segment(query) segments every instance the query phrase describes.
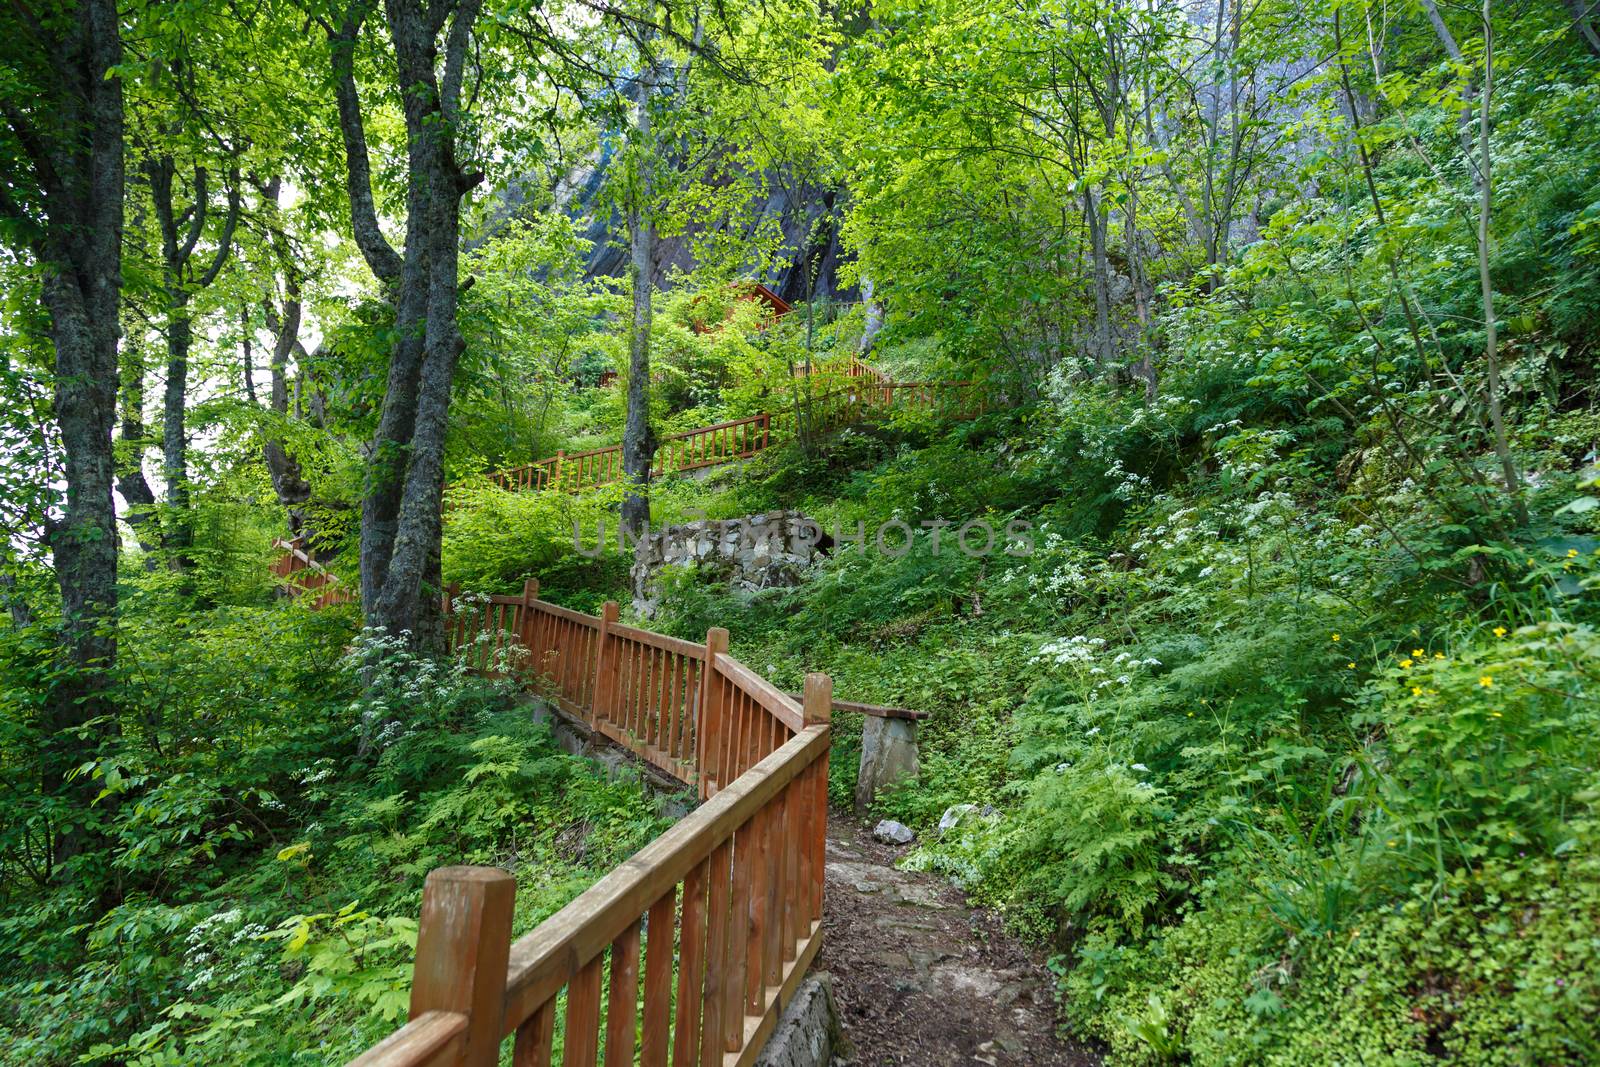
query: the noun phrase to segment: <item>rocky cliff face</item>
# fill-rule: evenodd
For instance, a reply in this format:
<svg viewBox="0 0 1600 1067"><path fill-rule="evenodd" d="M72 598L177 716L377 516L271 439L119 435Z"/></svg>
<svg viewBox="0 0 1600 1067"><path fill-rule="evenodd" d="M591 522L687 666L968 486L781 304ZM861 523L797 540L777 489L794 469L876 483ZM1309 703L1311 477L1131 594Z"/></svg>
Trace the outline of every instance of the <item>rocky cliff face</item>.
<svg viewBox="0 0 1600 1067"><path fill-rule="evenodd" d="M837 275L845 253L840 244L835 206L841 194L838 190L809 189L798 199L783 193L771 193L759 207L754 221L738 236L749 238L757 229L774 221L782 232L788 265L750 278L761 282L791 304L806 300L806 271L815 270L814 297L850 301L859 298L855 288L842 286ZM629 263L624 223L620 217L592 221L586 235L594 244L587 271L591 277L625 275ZM657 285L667 288L673 269L692 270L696 264L691 245L705 231L699 230L658 240L655 270Z"/></svg>
<svg viewBox="0 0 1600 1067"><path fill-rule="evenodd" d="M842 189L807 186L795 193L773 191L755 205L735 236L746 241L765 227L776 226L783 236L784 265L759 274L752 270L746 277L762 283L790 303L807 300L806 279L808 271L814 272L814 297L846 301L859 299L855 288L841 285L838 274L846 255L839 238L839 216L844 194ZM589 277L623 277L628 270L629 254L624 219L601 206L600 195L615 147L607 140L590 160L569 172L555 188L555 204L575 217L590 220L584 235L593 245L586 271ZM693 243L708 232L702 228L658 240L654 274L658 286L668 288L673 270L690 271L696 266ZM522 192L514 188L502 194L502 214L513 214L523 206ZM777 190L777 182L766 182L767 188Z"/></svg>

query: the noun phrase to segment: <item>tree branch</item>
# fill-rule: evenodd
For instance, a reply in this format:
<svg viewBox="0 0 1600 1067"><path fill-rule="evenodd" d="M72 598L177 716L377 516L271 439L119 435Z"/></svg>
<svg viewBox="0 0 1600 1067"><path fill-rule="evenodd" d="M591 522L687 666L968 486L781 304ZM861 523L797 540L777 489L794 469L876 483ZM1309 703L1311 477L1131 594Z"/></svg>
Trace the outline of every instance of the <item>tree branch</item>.
<svg viewBox="0 0 1600 1067"><path fill-rule="evenodd" d="M230 253L232 240L240 215L241 204L239 172L235 166L230 173L228 196L228 213L213 261L207 270L198 281L197 285L202 288L209 286L218 276Z"/></svg>
<svg viewBox="0 0 1600 1067"><path fill-rule="evenodd" d="M358 0L349 10L338 32L329 34L335 93L347 164L347 191L351 206L352 229L357 244L373 274L386 284L397 283L404 261L384 236L379 225L372 193L370 163L359 97L353 71L355 46L366 14L366 5Z"/></svg>
<svg viewBox="0 0 1600 1067"><path fill-rule="evenodd" d="M175 267L180 267L187 262L196 247L203 230L204 223L208 213L208 174L204 167L196 165L195 169L194 184L194 198L188 214L190 218L189 230L177 252Z"/></svg>

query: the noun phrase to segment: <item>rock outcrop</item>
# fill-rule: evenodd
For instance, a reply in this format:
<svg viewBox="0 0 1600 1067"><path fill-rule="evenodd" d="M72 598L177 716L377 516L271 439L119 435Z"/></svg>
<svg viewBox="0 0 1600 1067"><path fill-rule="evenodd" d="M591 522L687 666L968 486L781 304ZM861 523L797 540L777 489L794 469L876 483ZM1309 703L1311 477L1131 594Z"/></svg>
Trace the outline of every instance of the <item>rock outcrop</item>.
<svg viewBox="0 0 1600 1067"><path fill-rule="evenodd" d="M635 611L645 617L653 617L658 601L657 580L662 568L676 566L694 567L703 577L726 584L732 588L749 590L796 585L817 555L830 549L833 541L814 520L797 511L774 511L728 520L702 520L650 532L637 546L632 572Z"/></svg>

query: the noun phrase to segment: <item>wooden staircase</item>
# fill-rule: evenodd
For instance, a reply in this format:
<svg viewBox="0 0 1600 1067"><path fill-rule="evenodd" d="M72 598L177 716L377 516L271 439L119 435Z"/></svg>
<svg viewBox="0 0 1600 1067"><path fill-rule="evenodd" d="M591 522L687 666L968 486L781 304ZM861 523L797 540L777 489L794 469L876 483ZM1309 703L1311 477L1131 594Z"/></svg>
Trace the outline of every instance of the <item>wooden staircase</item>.
<svg viewBox="0 0 1600 1067"><path fill-rule="evenodd" d="M548 1067L558 1054L563 1067L683 1065L741 1067L754 1061L821 946L832 684L827 675L810 674L797 701L727 654L728 631L711 628L703 645L618 624L615 602L594 617L541 601L532 580L520 596L495 596L451 617L451 640L484 670L504 672L700 793L703 804L534 930L512 942L515 877L496 867L446 867L430 872L425 884L407 1025L351 1062L362 1067L494 1067L504 1038L514 1034L514 1067Z"/></svg>

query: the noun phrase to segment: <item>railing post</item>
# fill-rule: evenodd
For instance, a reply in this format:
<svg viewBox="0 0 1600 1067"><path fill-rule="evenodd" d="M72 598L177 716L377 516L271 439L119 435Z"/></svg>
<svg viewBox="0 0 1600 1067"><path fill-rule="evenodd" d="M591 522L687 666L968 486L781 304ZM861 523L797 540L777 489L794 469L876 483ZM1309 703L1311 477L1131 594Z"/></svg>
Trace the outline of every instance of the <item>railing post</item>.
<svg viewBox="0 0 1600 1067"><path fill-rule="evenodd" d="M456 624L454 618L454 602L459 592L459 583L452 583L445 588L442 594L442 616L446 650L450 651L454 649L456 633Z"/></svg>
<svg viewBox="0 0 1600 1067"><path fill-rule="evenodd" d="M433 1010L464 1014L468 1019L459 1067L493 1067L498 1063L516 883L510 872L490 867L455 866L435 869L427 875L419 925L409 1013L411 1019Z"/></svg>
<svg viewBox="0 0 1600 1067"><path fill-rule="evenodd" d="M592 692L591 725L603 721L609 721L615 698L616 671L614 662L615 656L610 650L614 643L608 640L610 628L618 619L621 611L616 601L606 601L602 607L596 638L595 667L596 674Z"/></svg>
<svg viewBox="0 0 1600 1067"><path fill-rule="evenodd" d="M517 632L518 639L528 654L530 663L534 654L534 634L533 630L535 616L534 605L538 598L540 586L538 579L529 578L525 580Z"/></svg>
<svg viewBox="0 0 1600 1067"><path fill-rule="evenodd" d="M565 450L558 450L554 463L551 478L552 486L556 492L562 491L562 475L565 457Z"/></svg>
<svg viewBox="0 0 1600 1067"><path fill-rule="evenodd" d="M803 720L806 726L831 722L831 711L833 703L831 677L825 673L811 672L805 676L802 697L802 708Z"/></svg>
<svg viewBox="0 0 1600 1067"><path fill-rule="evenodd" d="M798 834L797 848L807 850L810 863L802 865L809 877L810 885L804 887L806 911L802 918L809 921L821 920L825 881L829 770L829 753L825 751L809 771L813 795L802 802L802 833ZM802 698L802 716L806 726L830 723L833 703L833 687L830 675L812 672L805 676Z"/></svg>
<svg viewBox="0 0 1600 1067"><path fill-rule="evenodd" d="M706 657L701 674L695 727L697 784L699 796L703 800L710 796L709 785L714 771L719 789L728 784L722 780L720 762L714 767L715 755L721 748L714 736L722 727L718 696L721 688L715 684L716 655L727 652L729 647L729 633L725 628L713 627L706 632Z"/></svg>

